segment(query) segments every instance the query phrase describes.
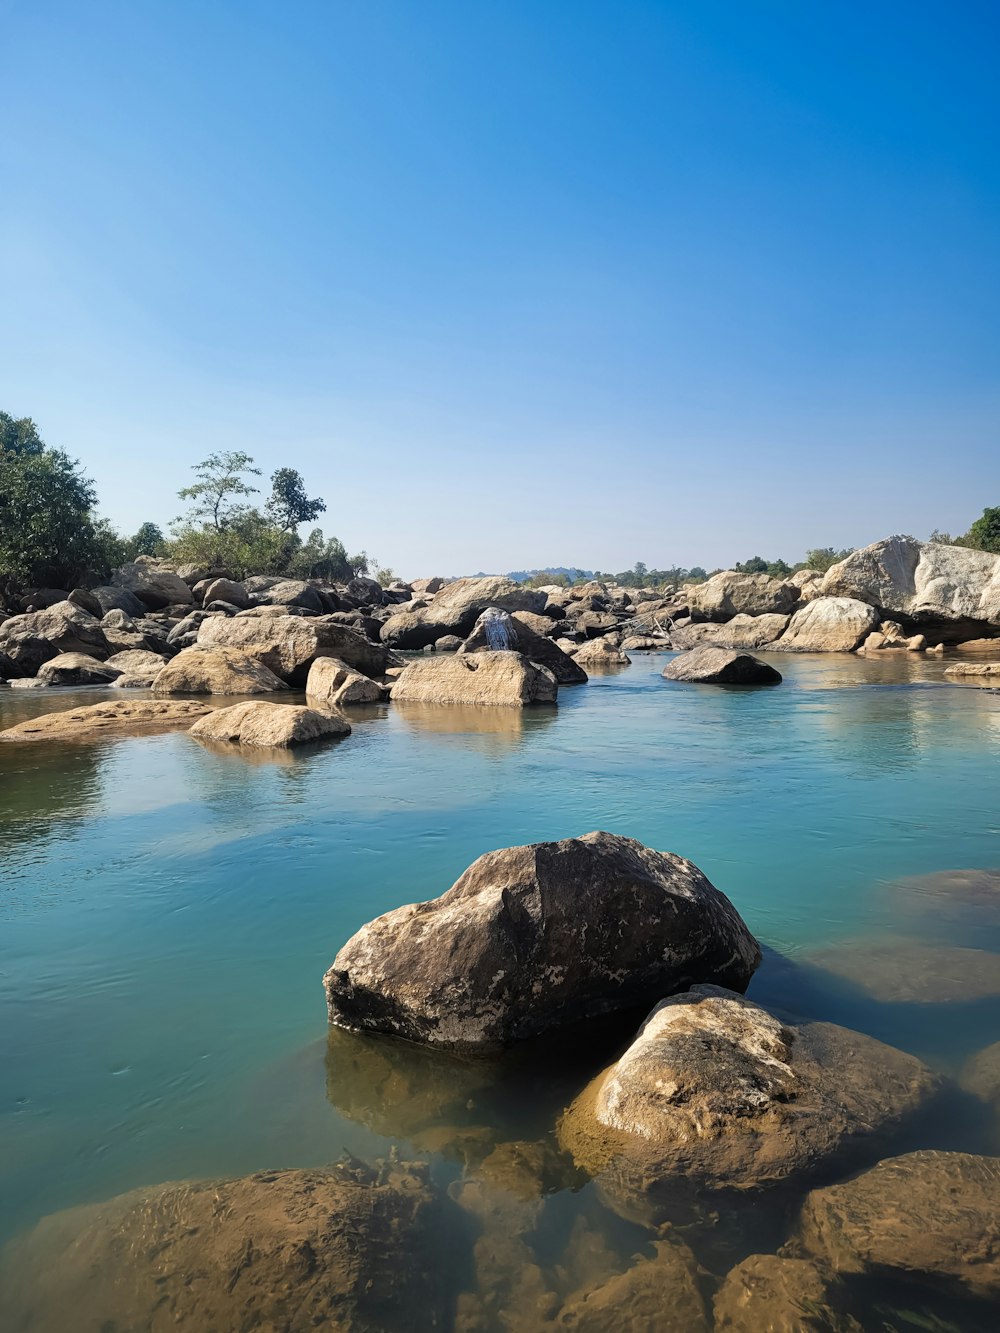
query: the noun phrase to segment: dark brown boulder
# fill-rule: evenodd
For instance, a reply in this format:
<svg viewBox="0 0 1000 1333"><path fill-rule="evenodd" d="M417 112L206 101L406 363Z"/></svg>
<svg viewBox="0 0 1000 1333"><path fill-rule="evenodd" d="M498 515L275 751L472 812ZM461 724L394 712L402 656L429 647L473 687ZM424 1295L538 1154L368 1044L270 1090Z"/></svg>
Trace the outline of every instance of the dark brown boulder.
<svg viewBox="0 0 1000 1333"><path fill-rule="evenodd" d="M498 1047L571 1022L640 1005L705 980L744 990L760 960L760 948L730 901L689 861L613 834L597 831L578 838L503 849L481 856L441 898L392 910L361 929L341 950L325 978L330 1022L459 1049Z"/></svg>
<svg viewBox="0 0 1000 1333"><path fill-rule="evenodd" d="M783 678L776 669L745 652L705 645L680 654L664 667L662 674L668 680L698 683L747 685L752 684L779 684Z"/></svg>

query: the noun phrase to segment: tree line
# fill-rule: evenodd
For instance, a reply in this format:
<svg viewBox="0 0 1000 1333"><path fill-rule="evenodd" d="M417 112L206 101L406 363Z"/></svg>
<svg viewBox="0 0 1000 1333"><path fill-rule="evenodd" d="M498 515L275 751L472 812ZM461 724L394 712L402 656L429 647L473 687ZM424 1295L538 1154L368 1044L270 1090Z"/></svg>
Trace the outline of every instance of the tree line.
<svg viewBox="0 0 1000 1333"><path fill-rule="evenodd" d="M175 562L225 570L238 579L257 573L343 581L369 572L385 583L394 577L392 569L381 568L363 551L351 556L337 536L326 537L320 527L313 527L304 539L298 530L326 511L325 500L308 496L302 475L292 467L278 468L270 477L270 491L260 506L251 499L261 494L253 479L262 476L250 455L240 451L217 451L194 467L195 480L177 493L189 505L165 534L157 524L145 521L133 535L124 535L97 514L97 494L93 482L64 450L46 446L31 418L16 418L0 411L0 587L71 587L107 577L115 569L141 555L166 557Z"/></svg>

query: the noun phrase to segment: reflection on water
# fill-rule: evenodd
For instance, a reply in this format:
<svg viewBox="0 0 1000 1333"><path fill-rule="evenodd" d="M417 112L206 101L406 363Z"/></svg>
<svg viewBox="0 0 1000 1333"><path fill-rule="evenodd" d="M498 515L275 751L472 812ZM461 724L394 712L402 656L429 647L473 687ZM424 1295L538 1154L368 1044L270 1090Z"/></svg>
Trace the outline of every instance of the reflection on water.
<svg viewBox="0 0 1000 1333"><path fill-rule="evenodd" d="M945 658L774 657L785 684L769 692L670 689L660 678L664 655L639 656L632 667L561 693L558 709L352 708L353 734L341 744L262 763L202 748L181 733L74 747L0 746L0 1004L0 1228L6 1237L44 1215L170 1179L241 1177L269 1166L322 1166L346 1151L369 1161L395 1152L426 1157L437 1185L468 1221L467 1270L454 1312L455 1328L604 1327L650 1278L661 1283L659 1310L690 1298L690 1253L708 1327L711 1297L731 1267L756 1249L773 1251L793 1233L793 1206L751 1207L737 1226L712 1222L666 1238L683 1249L655 1253L656 1235L616 1216L558 1148L553 1131L560 1112L627 1041L641 1017L487 1061L458 1060L380 1039L326 1031L321 976L344 940L374 914L441 893L486 849L605 828L690 857L732 898L769 949L750 993L759 1002L866 1031L956 1075L1000 1037L1000 1001L988 981L1000 943L1000 824L995 795L1000 746L1000 695L948 685ZM851 1277L848 1304L863 1327L995 1327L975 1303ZM1000 1152L998 1105L963 1078L920 1131L929 1146ZM0 693L0 724L107 696L103 690Z"/></svg>

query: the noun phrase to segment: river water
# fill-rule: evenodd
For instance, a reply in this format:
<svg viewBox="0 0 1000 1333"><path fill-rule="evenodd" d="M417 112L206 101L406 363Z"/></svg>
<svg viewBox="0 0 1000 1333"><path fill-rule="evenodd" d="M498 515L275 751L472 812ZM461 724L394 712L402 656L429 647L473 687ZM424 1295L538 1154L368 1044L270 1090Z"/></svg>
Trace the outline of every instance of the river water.
<svg viewBox="0 0 1000 1333"><path fill-rule="evenodd" d="M600 1043L468 1084L467 1072L389 1045L335 1034L328 1045L321 977L342 943L365 921L393 906L441 894L477 855L492 848L607 829L690 858L724 891L769 950L750 996L871 1032L954 1076L970 1054L1000 1038L1000 996L984 995L958 946L1000 951L1000 907L934 914L935 899L899 881L959 869L1000 867L1000 693L947 682L941 660L915 655L774 657L786 681L775 689L735 690L675 685L660 679L664 656L637 656L631 667L561 691L558 707L533 710L355 709L347 740L279 762L208 750L182 733L95 744L0 746L0 1237L7 1239L46 1214L158 1182L329 1162L345 1150L369 1160L391 1150L425 1156L444 1185L477 1169L461 1135L550 1146L555 1115L610 1055ZM539 1260L585 1216L624 1254L639 1252L650 1236L611 1214L584 1179L557 1175L543 1184L545 1225L534 1212L528 1245ZM865 1327L989 1328L997 1311L924 1293L882 1292ZM923 1130L929 1145L1000 1153L994 1122L953 1112ZM881 990L809 972L812 955L834 960L873 946L889 960ZM52 708L97 701L112 691L0 691L0 727ZM903 954L915 945L928 975L915 975Z"/></svg>

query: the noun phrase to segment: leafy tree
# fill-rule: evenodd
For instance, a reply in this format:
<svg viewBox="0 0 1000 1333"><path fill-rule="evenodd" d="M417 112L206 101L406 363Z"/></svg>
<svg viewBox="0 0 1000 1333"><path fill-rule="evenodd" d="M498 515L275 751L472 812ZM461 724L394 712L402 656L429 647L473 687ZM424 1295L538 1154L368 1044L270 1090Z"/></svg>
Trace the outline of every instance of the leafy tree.
<svg viewBox="0 0 1000 1333"><path fill-rule="evenodd" d="M950 545L955 544L951 535L944 531L934 529L928 537L928 543L933 544Z"/></svg>
<svg viewBox="0 0 1000 1333"><path fill-rule="evenodd" d="M272 490L265 506L265 513L281 531L294 531L302 523L314 521L319 514L326 511L327 506L321 498L309 499L306 494L303 479L296 469L285 467L275 471L272 476Z"/></svg>
<svg viewBox="0 0 1000 1333"><path fill-rule="evenodd" d="M1000 507L984 508L983 515L972 524L965 538L965 544L979 550L995 553L1000 553Z"/></svg>
<svg viewBox="0 0 1000 1333"><path fill-rule="evenodd" d="M643 581L646 577L648 572L648 567L644 562L636 561L633 572L637 586L643 586Z"/></svg>
<svg viewBox="0 0 1000 1333"><path fill-rule="evenodd" d="M845 559L853 553L854 548L847 548L837 551L831 547L825 548L815 548L807 551L803 568L824 573L835 564Z"/></svg>
<svg viewBox="0 0 1000 1333"><path fill-rule="evenodd" d="M219 533L249 512L248 506L238 503L239 498L256 493L257 489L244 479L244 474L260 476L260 469L254 467L252 456L240 451L225 451L213 454L193 468L198 479L193 485L180 489L178 497L194 501L187 515L177 522L193 525L199 520Z"/></svg>
<svg viewBox="0 0 1000 1333"><path fill-rule="evenodd" d="M686 581L696 582L703 581L708 577L704 568L696 566L690 568L687 572L687 577Z"/></svg>
<svg viewBox="0 0 1000 1333"><path fill-rule="evenodd" d="M768 562L763 559L760 555L755 555L746 561L736 563L734 567L736 572L751 574L762 573L767 573L768 569Z"/></svg>
<svg viewBox="0 0 1000 1333"><path fill-rule="evenodd" d="M101 535L111 529L99 528L91 514L97 498L93 484L79 469L79 464L63 451L45 447L30 419L15 420L6 414L0 414L0 578L7 586L26 585L72 586L93 566L106 567Z"/></svg>
<svg viewBox="0 0 1000 1333"><path fill-rule="evenodd" d="M136 534L126 542L130 559L134 559L138 555L156 556L162 554L165 548L165 538L161 530L156 524L147 521L141 525Z"/></svg>

